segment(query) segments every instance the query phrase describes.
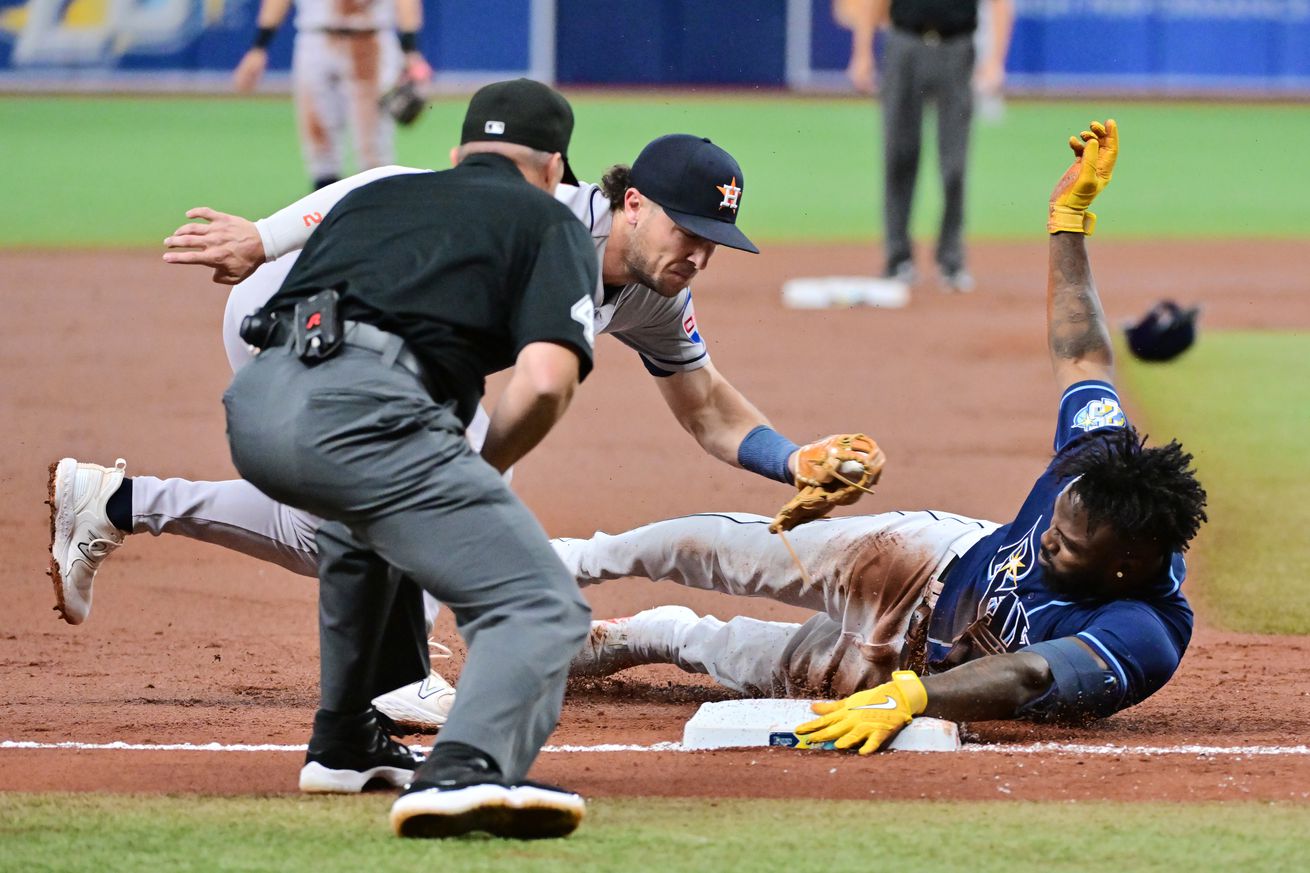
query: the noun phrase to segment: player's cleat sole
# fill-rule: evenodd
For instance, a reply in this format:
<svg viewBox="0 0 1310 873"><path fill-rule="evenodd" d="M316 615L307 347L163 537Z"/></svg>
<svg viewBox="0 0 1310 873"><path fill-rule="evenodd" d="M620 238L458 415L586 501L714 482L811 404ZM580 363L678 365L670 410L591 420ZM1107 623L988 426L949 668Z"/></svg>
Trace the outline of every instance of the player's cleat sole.
<svg viewBox="0 0 1310 873"><path fill-rule="evenodd" d="M498 837L529 840L564 837L576 830L585 814L585 802L580 796L559 789L531 784L508 786L492 783L483 783L447 789L433 787L409 792L397 799L391 810L390 819L393 830L398 836L412 838L448 838L475 832L484 832Z"/></svg>
<svg viewBox="0 0 1310 873"><path fill-rule="evenodd" d="M299 778L299 788L301 792L315 794L353 794L360 793L371 787L386 788L404 788L413 778L414 770L387 766L379 766L360 771L348 769L331 769L317 762L309 762L302 767Z"/></svg>
<svg viewBox="0 0 1310 873"><path fill-rule="evenodd" d="M49 466L48 503L50 511L50 561L48 573L53 583L57 611L64 620L75 625L84 622L91 610L94 576L110 552L121 544L125 535L114 527L105 513L106 502L122 483L125 473L125 461L120 458L112 469L65 458Z"/></svg>

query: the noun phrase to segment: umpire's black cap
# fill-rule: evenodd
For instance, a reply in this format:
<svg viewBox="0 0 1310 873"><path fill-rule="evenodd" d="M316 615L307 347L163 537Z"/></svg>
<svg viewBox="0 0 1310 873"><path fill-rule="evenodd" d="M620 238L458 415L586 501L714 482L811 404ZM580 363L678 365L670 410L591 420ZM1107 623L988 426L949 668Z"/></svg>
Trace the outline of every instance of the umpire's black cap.
<svg viewBox="0 0 1310 873"><path fill-rule="evenodd" d="M744 186L744 177L738 164L729 153L706 138L683 134L661 136L647 145L633 163L630 177L632 186L660 206L679 227L714 243L753 253L760 251L735 225Z"/></svg>
<svg viewBox="0 0 1310 873"><path fill-rule="evenodd" d="M479 142L506 142L525 146L542 152L559 153L564 157L564 183L576 185L578 181L567 161L568 149L574 125L574 117L570 104L561 94L544 84L525 78L491 83L477 91L470 101L463 124L460 143Z"/></svg>
<svg viewBox="0 0 1310 873"><path fill-rule="evenodd" d="M1172 300L1164 300L1157 304L1141 319L1125 327L1125 336L1130 349L1135 356L1145 361L1161 362L1171 360L1184 352L1193 344L1196 334L1195 323L1200 307L1184 309Z"/></svg>

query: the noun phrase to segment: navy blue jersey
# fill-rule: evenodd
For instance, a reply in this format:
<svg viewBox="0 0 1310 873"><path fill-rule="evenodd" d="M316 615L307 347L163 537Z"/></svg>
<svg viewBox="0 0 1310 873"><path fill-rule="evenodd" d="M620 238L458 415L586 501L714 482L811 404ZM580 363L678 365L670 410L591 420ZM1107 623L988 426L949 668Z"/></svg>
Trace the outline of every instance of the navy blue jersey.
<svg viewBox="0 0 1310 873"><path fill-rule="evenodd" d="M1017 651L1032 643L1075 636L1092 648L1116 675L1123 693L1118 709L1135 704L1161 688L1174 673L1191 636L1193 614L1180 589L1186 570L1182 554L1174 553L1167 569L1134 599L1068 601L1046 590L1043 570L1036 559L1041 535L1048 529L1055 500L1072 479L1057 477L1052 469L1065 450L1077 450L1097 432L1125 427L1127 422L1112 384L1101 381L1084 381L1071 386L1061 399L1054 445L1055 458L1030 491L1016 517L973 546L951 570L930 621L928 654L929 669L944 670L962 661L992 653L977 644L976 636L985 637L993 651ZM960 638L976 622L981 624L981 632Z"/></svg>

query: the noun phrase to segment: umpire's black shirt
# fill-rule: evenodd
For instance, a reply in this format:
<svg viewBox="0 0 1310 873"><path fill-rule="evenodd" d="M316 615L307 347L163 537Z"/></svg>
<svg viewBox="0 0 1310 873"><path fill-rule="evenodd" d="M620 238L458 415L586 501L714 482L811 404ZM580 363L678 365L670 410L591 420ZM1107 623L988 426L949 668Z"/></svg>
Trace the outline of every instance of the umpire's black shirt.
<svg viewBox="0 0 1310 873"><path fill-rule="evenodd" d="M313 234L281 288L264 307L264 311L285 313L295 302L328 287L339 290L343 318L369 323L402 337L439 391L458 402L460 416L467 424L484 389L484 376L512 365L522 347L541 340L566 345L578 355L581 379L592 367L593 294L597 284L597 256L588 232L563 204L528 183L509 159L489 153L472 154L450 171L395 175L359 187L336 204Z"/></svg>
<svg viewBox="0 0 1310 873"><path fill-rule="evenodd" d="M931 31L945 37L974 32L977 26L979 0L891 0L889 16L894 27L922 34Z"/></svg>

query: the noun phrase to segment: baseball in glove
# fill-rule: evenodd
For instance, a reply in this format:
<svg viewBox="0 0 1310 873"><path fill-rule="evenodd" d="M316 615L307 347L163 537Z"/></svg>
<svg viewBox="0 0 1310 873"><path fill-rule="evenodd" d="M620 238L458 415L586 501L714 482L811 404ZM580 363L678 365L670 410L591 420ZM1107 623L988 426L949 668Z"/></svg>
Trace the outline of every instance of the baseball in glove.
<svg viewBox="0 0 1310 873"><path fill-rule="evenodd" d="M797 454L796 482L799 490L777 513L769 529L775 533L789 530L802 523L827 515L835 506L852 504L879 480L885 461L885 454L869 436L858 433L830 436L802 447Z"/></svg>
<svg viewBox="0 0 1310 873"><path fill-rule="evenodd" d="M381 96L379 106L402 126L409 126L420 116L426 105L424 97L420 94L418 84L412 79L405 77L394 87Z"/></svg>

